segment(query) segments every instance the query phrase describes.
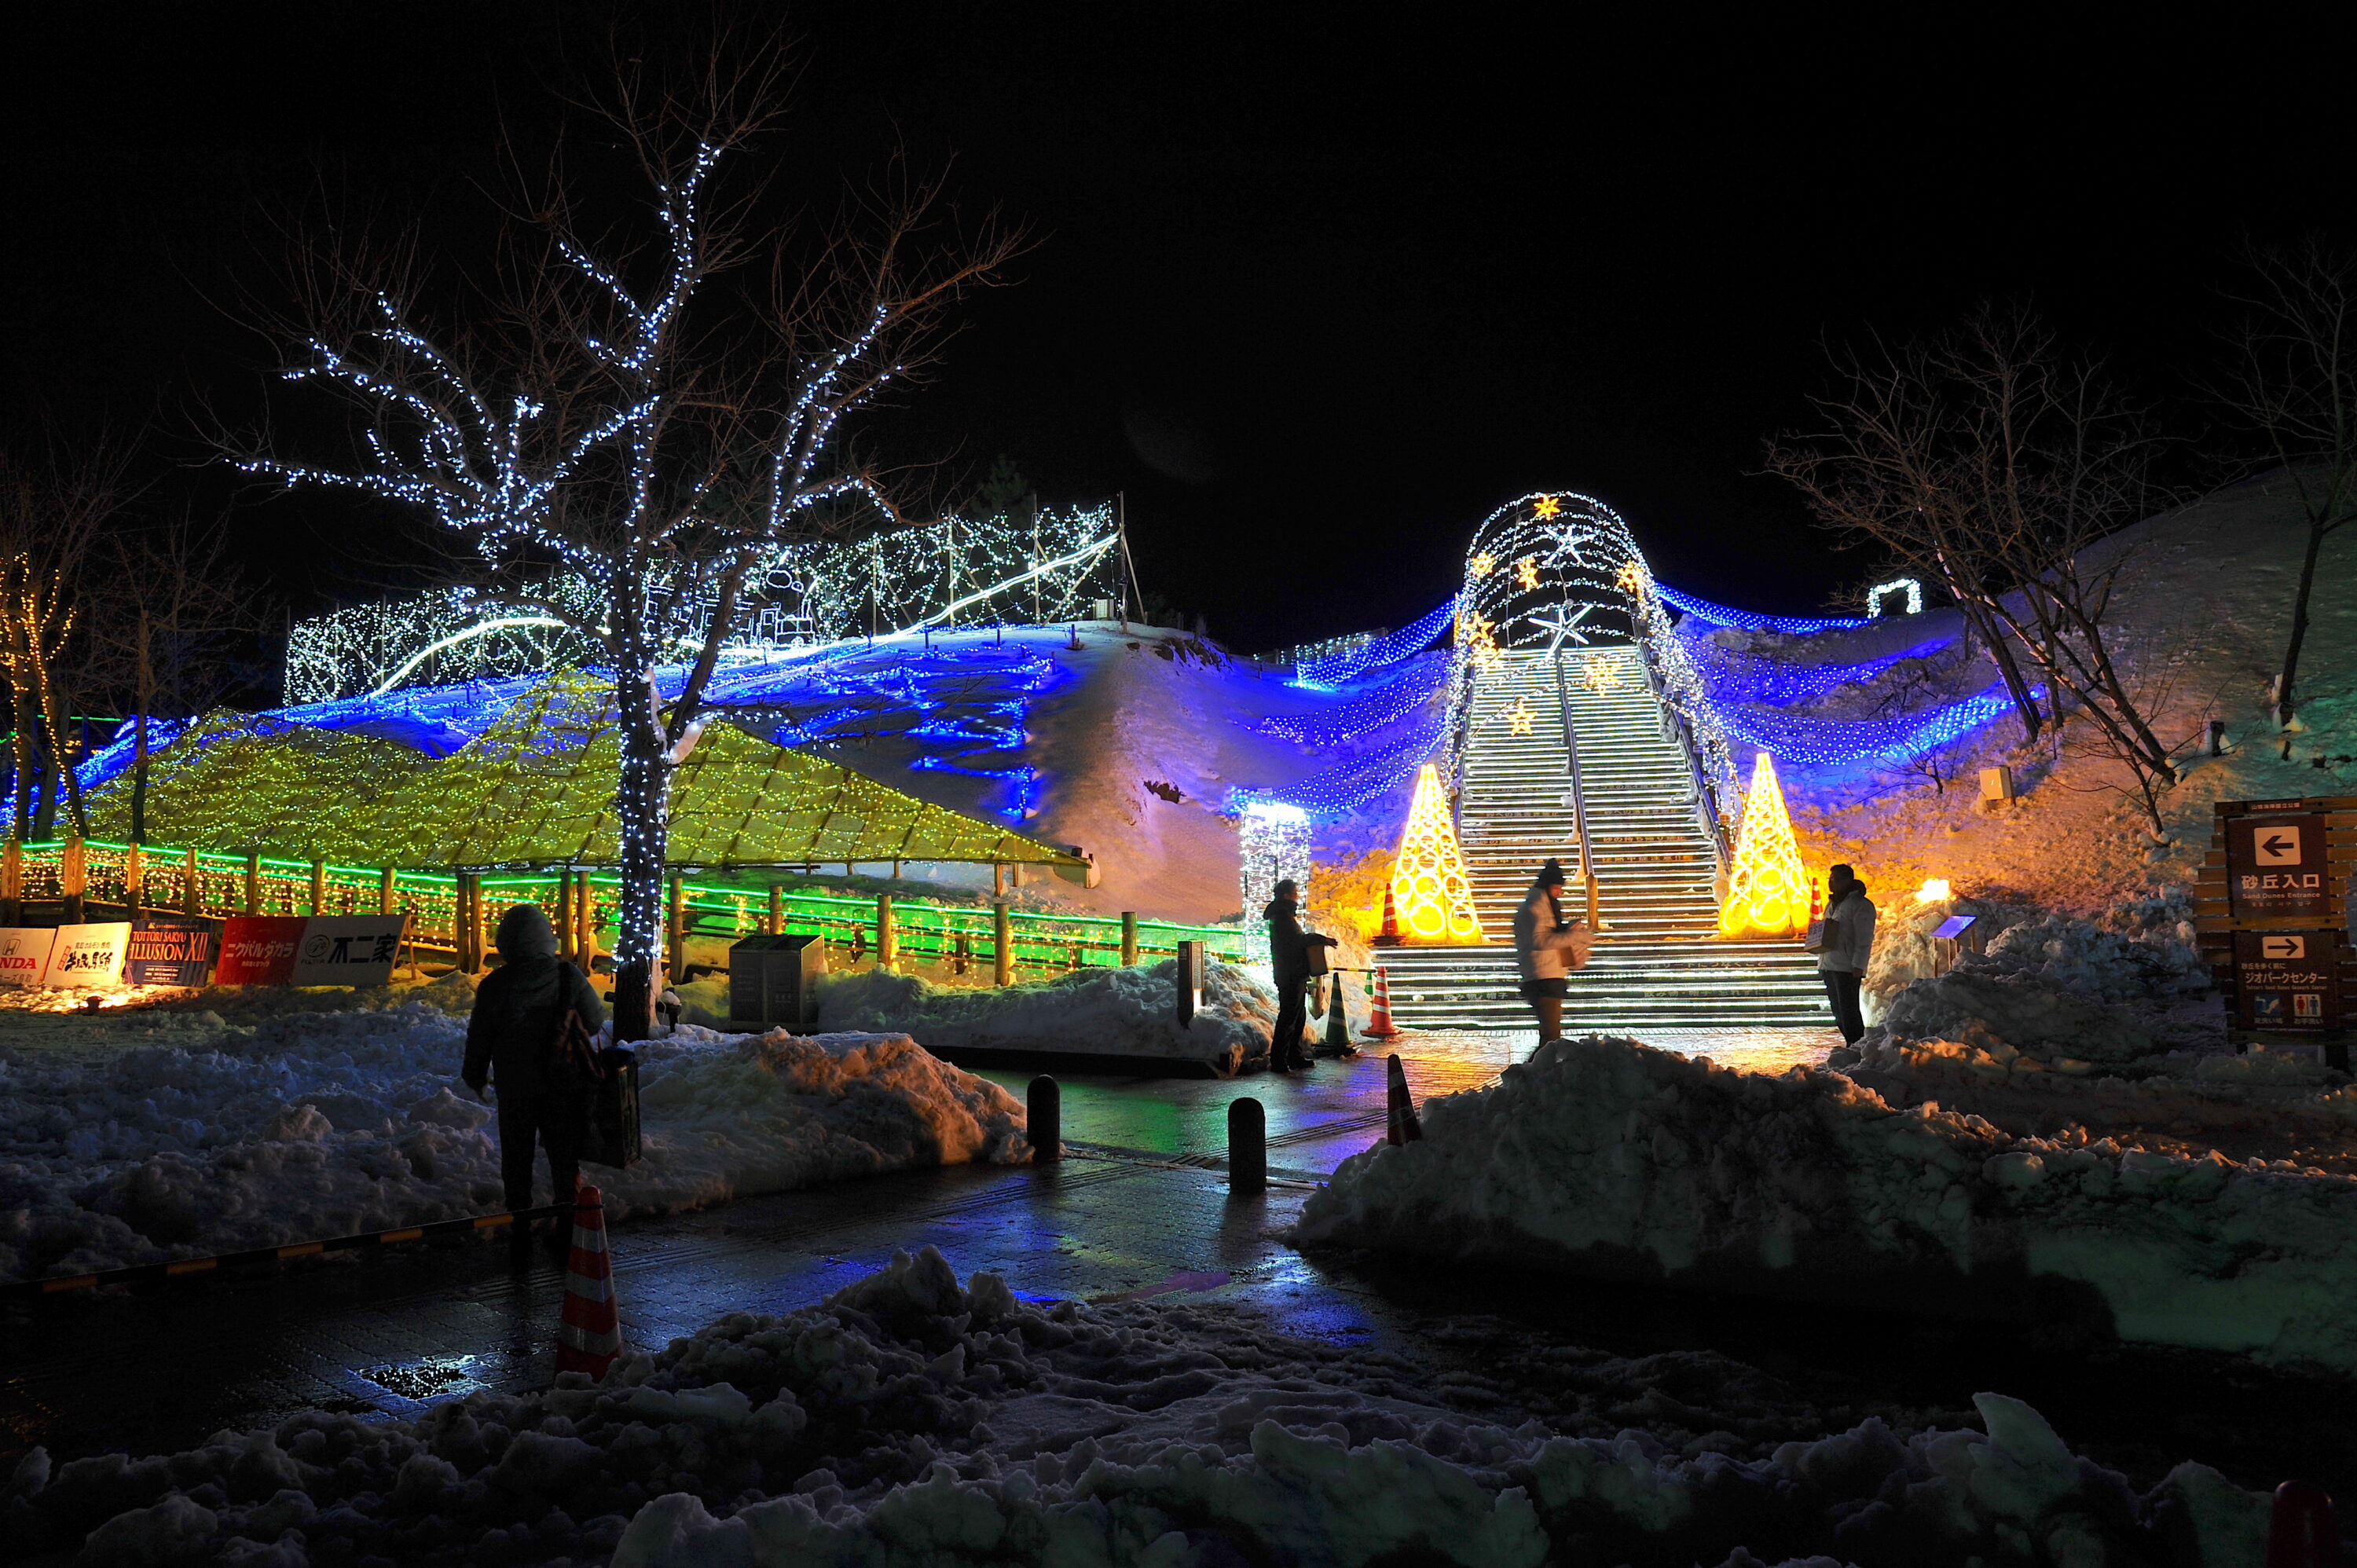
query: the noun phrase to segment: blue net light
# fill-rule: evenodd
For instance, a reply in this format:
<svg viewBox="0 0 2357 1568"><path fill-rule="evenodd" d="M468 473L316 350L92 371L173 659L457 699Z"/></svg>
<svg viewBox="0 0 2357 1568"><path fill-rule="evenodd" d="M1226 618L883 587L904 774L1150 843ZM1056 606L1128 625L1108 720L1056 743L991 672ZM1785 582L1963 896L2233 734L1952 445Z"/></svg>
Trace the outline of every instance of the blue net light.
<svg viewBox="0 0 2357 1568"><path fill-rule="evenodd" d="M1294 685L1329 690L1422 652L1449 628L1457 609L1457 599L1453 597L1406 628L1359 646L1342 653L1297 664Z"/></svg>
<svg viewBox="0 0 2357 1568"><path fill-rule="evenodd" d="M1712 625L1749 630L1798 635L1841 629L1851 629L1870 624L1869 618L1790 618L1769 616L1720 605L1656 584L1652 587L1657 597L1683 614Z"/></svg>

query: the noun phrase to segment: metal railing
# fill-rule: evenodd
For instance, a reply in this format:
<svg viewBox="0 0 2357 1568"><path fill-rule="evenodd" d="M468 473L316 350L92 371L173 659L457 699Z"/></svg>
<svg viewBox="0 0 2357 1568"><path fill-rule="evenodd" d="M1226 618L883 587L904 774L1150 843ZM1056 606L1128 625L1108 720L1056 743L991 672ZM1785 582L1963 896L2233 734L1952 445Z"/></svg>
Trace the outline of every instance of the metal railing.
<svg viewBox="0 0 2357 1568"><path fill-rule="evenodd" d="M1559 649L1550 656L1557 689L1560 721L1565 741L1581 873L1586 894L1587 921L1591 931L1601 931L1597 869L1587 819L1584 784L1577 732L1568 698L1567 682Z"/></svg>
<svg viewBox="0 0 2357 1568"><path fill-rule="evenodd" d="M1656 654L1641 621L1637 639L1639 664L1658 707L1668 736L1676 740L1689 766L1696 818L1712 847L1717 864L1715 875L1725 875L1733 859L1732 844L1718 802L1716 789L1703 758L1703 750L1686 715L1666 696L1654 662Z"/></svg>

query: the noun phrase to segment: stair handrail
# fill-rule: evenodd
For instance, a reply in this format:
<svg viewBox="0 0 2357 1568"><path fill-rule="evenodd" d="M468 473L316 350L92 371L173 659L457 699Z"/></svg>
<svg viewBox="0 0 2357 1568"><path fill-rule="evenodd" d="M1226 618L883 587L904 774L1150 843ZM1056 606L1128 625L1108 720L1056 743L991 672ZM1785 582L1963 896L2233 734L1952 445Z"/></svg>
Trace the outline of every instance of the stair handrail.
<svg viewBox="0 0 2357 1568"><path fill-rule="evenodd" d="M1713 849L1717 875L1724 875L1733 860L1733 849L1712 771L1704 762L1706 748L1695 730L1693 717L1667 694L1656 666L1658 653L1650 618L1641 612L1634 618L1639 662L1650 691L1690 767L1697 820ZM1731 761L1725 769L1728 787L1732 787ZM1718 749L1722 757L1726 754L1723 740Z"/></svg>
<svg viewBox="0 0 2357 1568"><path fill-rule="evenodd" d="M1601 930L1597 872L1586 815L1584 784L1577 733L1569 703L1566 681L1560 648L1551 653L1558 700L1560 720L1565 739L1581 874L1586 894L1586 919L1592 933Z"/></svg>

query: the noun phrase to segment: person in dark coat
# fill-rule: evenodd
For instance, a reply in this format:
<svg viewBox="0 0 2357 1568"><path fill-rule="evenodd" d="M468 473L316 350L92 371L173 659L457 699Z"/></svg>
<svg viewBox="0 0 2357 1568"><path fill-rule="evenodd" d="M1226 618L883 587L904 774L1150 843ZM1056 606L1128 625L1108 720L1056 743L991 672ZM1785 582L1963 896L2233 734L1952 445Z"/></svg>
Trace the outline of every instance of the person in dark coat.
<svg viewBox="0 0 2357 1568"><path fill-rule="evenodd" d="M1315 1065L1304 1040L1307 1027L1307 991L1310 981L1309 956L1312 946L1334 946L1334 939L1304 930L1298 923L1297 885L1290 879L1276 883L1273 898L1262 913L1268 925L1272 968L1279 1005L1272 1038L1271 1067L1278 1072Z"/></svg>
<svg viewBox="0 0 2357 1568"><path fill-rule="evenodd" d="M480 1097L488 1081L496 1086L501 1172L509 1209L531 1208L535 1141L546 1150L554 1202L569 1202L575 1195L589 1090L584 1084L552 1080L547 1062L565 1008L576 1009L593 1031L603 1026L606 1015L598 997L581 971L557 961L554 931L537 904L513 906L500 919L494 942L503 963L480 983L469 1022L461 1079Z"/></svg>

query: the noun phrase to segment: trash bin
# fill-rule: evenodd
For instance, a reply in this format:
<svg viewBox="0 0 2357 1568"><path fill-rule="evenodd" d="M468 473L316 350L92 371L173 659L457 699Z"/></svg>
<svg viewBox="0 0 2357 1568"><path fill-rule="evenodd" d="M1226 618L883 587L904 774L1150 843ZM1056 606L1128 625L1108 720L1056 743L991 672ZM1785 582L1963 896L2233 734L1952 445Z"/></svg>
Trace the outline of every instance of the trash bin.
<svg viewBox="0 0 2357 1568"><path fill-rule="evenodd" d="M815 993L818 979L826 970L823 939L813 935L757 935L735 942L730 949L730 1023L785 1026L799 1030L808 1028L815 1017Z"/></svg>

